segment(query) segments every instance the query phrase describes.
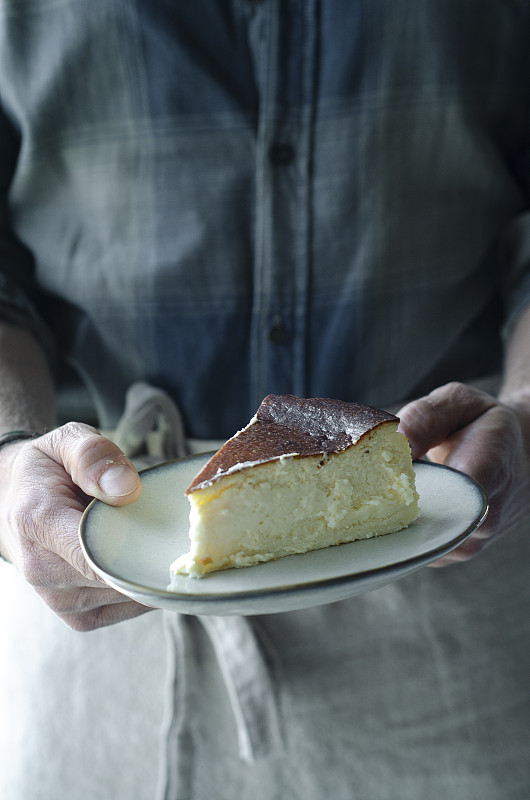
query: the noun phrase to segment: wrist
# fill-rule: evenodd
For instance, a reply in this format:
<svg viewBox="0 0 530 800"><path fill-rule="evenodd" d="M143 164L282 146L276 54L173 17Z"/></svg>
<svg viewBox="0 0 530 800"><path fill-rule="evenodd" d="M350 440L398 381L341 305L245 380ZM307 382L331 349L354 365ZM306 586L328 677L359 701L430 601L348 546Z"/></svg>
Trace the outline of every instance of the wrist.
<svg viewBox="0 0 530 800"><path fill-rule="evenodd" d="M516 390L518 391L501 391L498 398L500 404L514 411L519 416L524 417L522 418L530 417L530 389L526 389Z"/></svg>
<svg viewBox="0 0 530 800"><path fill-rule="evenodd" d="M42 433L37 431L21 429L3 432L0 436L0 451L4 457L0 459L2 463L0 467L0 474L2 478L2 484L6 486L6 481L9 470L9 466L12 462L13 458L8 456L6 451L15 445L40 437ZM9 559L4 551L6 548L2 545L0 536L0 560L10 563Z"/></svg>
<svg viewBox="0 0 530 800"><path fill-rule="evenodd" d="M500 396L499 401L502 407L509 410L515 416L523 442L528 452L530 452L530 392L520 392L513 394Z"/></svg>

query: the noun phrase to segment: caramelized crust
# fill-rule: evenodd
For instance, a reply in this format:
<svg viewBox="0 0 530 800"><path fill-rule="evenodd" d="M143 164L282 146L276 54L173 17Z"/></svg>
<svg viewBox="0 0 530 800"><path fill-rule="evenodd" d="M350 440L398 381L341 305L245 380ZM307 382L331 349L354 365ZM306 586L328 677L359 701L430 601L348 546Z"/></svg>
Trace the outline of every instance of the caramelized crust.
<svg viewBox="0 0 530 800"><path fill-rule="evenodd" d="M220 450L212 457L186 490L188 494L236 470L258 465L286 455L295 455L299 457L315 456L344 450L357 442L364 436L381 424L398 422L397 417L382 410L360 404L325 398L302 399L291 395L269 395L263 401L250 424L226 442Z"/></svg>

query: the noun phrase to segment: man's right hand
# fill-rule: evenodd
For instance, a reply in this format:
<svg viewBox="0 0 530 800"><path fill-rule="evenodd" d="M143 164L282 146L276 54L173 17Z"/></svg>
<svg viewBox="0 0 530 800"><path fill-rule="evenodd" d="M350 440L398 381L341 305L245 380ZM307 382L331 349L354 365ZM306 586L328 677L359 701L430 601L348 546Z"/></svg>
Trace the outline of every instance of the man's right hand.
<svg viewBox="0 0 530 800"><path fill-rule="evenodd" d="M36 439L15 442L0 448L0 551L5 558L13 563L50 608L72 629L86 631L137 616L149 610L108 587L94 572L85 560L78 538L78 528L83 511L93 497L114 506L128 505L138 499L142 490L141 481L135 469L117 446L87 424L69 423Z"/></svg>

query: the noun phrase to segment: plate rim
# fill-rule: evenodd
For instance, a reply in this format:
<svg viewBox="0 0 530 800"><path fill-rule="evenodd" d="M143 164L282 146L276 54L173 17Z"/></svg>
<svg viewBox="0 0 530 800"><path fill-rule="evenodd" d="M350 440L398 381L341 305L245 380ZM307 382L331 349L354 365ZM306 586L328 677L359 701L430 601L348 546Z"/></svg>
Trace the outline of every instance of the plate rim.
<svg viewBox="0 0 530 800"><path fill-rule="evenodd" d="M474 486L482 500L481 510L465 529L448 542L420 555L410 557L381 566L343 575L310 580L294 584L284 584L270 588L247 589L220 593L197 592L189 593L167 589L160 589L131 581L114 571L110 571L99 565L86 540L87 522L92 506L103 503L95 497L83 512L79 527L79 539L84 556L91 567L106 583L119 591L125 592L128 596L163 599L177 606L180 602L189 605L243 602L290 594L294 591L306 593L329 587L339 587L352 582L367 580L376 575L383 577L406 568L406 574L435 561L455 549L467 539L486 519L489 509L489 499L483 486L470 475L452 467L423 459L412 462L432 468L449 471L456 474ZM191 454L138 470L141 476L187 460L208 458L216 451Z"/></svg>

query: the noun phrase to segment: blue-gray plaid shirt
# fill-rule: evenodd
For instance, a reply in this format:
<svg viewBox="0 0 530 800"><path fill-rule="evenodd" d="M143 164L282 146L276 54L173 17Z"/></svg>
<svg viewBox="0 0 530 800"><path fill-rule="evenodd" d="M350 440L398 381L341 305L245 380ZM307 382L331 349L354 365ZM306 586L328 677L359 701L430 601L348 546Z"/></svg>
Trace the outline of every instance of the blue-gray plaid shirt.
<svg viewBox="0 0 530 800"><path fill-rule="evenodd" d="M530 4L524 0L223 0L90 0L0 0L0 261L3 317L54 336L57 353L75 363L93 394L104 425L116 422L128 385L141 378L169 390L184 413L190 435L222 438L244 425L267 392L339 397L382 405L410 397L448 379L468 379L499 367L501 327L529 300L530 222L528 216L530 105Z"/></svg>

